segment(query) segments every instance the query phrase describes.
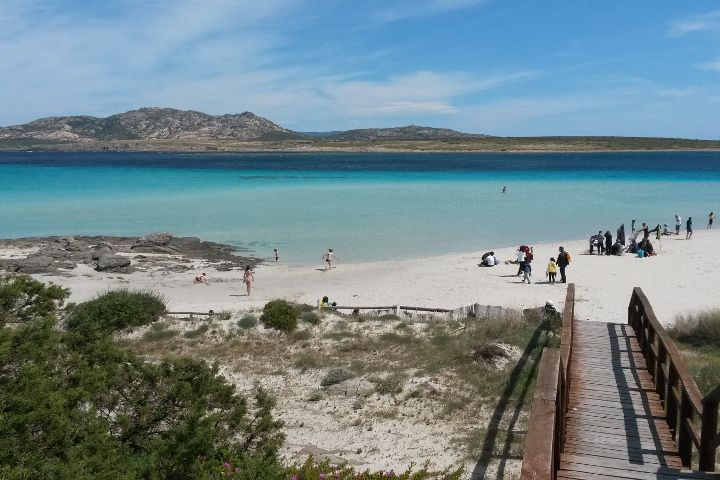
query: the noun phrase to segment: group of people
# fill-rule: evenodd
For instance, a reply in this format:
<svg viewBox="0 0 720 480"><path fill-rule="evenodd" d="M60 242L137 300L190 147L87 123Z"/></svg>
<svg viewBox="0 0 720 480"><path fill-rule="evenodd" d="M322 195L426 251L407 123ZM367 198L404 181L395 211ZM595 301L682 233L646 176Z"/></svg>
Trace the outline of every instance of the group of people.
<svg viewBox="0 0 720 480"><path fill-rule="evenodd" d="M245 269L243 277L243 282L246 286L247 291L247 295L250 296L252 283L254 282L254 273L249 265ZM208 283L207 275L204 271L203 273L197 275L194 280L194 283L198 284L201 283Z"/></svg>
<svg viewBox="0 0 720 480"><path fill-rule="evenodd" d="M559 269L561 278L559 283L567 283L566 274L566 269L571 260L570 255L565 251L564 247L560 246L557 261L555 257L551 257L546 270L546 275L549 284L555 284L556 280L556 275ZM514 262L507 261L510 263L517 263L519 266L517 276L523 275L523 279L521 283L531 283L533 254L532 247L521 245L516 252L517 260Z"/></svg>

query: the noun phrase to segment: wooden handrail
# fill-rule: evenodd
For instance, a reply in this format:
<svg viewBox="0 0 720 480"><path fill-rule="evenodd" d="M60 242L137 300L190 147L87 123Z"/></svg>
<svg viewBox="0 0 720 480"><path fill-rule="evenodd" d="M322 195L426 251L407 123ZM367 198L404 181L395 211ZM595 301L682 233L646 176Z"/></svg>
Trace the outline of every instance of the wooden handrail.
<svg viewBox="0 0 720 480"><path fill-rule="evenodd" d="M634 330L646 361L649 372L653 378L656 391L664 405L669 426L673 433L683 466L690 468L693 448L697 449L699 456L699 470L714 471L716 450L720 441L720 436L717 431L718 419L718 408L720 401L720 386L703 398L677 347L657 319L646 297L640 288L636 287L633 291L628 310L628 323ZM695 427L696 417L701 423L700 433Z"/></svg>
<svg viewBox="0 0 720 480"><path fill-rule="evenodd" d="M575 285L569 283L563 313L563 325L560 350L544 347L538 373L533 400L521 471L521 480L555 480L560 457L563 450L565 436L567 405L569 393L569 364L571 360L574 315Z"/></svg>

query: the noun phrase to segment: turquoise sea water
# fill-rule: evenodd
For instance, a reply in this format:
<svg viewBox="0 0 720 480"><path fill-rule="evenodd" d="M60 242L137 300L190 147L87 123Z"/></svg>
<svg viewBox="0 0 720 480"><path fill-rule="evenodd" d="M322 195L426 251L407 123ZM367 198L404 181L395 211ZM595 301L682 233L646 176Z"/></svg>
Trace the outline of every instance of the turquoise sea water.
<svg viewBox="0 0 720 480"><path fill-rule="evenodd" d="M674 224L674 213L693 217L696 229L705 227L710 210L720 211L720 154L714 152L670 153L516 154L247 154L242 155L114 153L23 153L0 153L0 238L54 235L142 235L162 230L248 248L253 254L267 259L277 247L283 261L295 264L318 264L327 248L333 248L343 262L382 260L485 249L499 246L584 238L600 230L613 232L624 222L629 232L630 221Z"/></svg>

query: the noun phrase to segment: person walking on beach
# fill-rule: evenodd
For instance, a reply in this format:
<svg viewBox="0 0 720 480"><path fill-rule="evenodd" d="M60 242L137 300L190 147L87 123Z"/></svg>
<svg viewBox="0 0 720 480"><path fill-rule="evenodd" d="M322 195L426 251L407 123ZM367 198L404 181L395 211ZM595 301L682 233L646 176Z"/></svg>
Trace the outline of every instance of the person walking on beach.
<svg viewBox="0 0 720 480"><path fill-rule="evenodd" d="M707 228L710 229L712 228L713 221L715 217L714 212L710 212L709 217L709 222Z"/></svg>
<svg viewBox="0 0 720 480"><path fill-rule="evenodd" d="M244 274L243 281L246 285L247 289L247 295L250 296L252 283L254 280L254 276L253 271L252 271L250 266L248 265L245 270Z"/></svg>
<svg viewBox="0 0 720 480"><path fill-rule="evenodd" d="M332 260L333 256L339 262L339 258L333 253L333 249L329 249L327 253L323 255L323 259L327 262L326 269L332 269Z"/></svg>
<svg viewBox="0 0 720 480"><path fill-rule="evenodd" d="M569 264L570 260L570 256L565 252L564 247L560 246L559 249L559 253L557 261L557 264L560 270L561 279L560 282L563 283L567 283L566 278L565 269Z"/></svg>
<svg viewBox="0 0 720 480"><path fill-rule="evenodd" d="M523 265L523 271L524 273L523 284L526 280L529 285L530 283L530 278L532 269L531 267L531 263L530 259L526 259Z"/></svg>
<svg viewBox="0 0 720 480"><path fill-rule="evenodd" d="M692 218L690 217L688 217L688 219L686 223L686 239L691 239L693 231L692 226Z"/></svg>
<svg viewBox="0 0 720 480"><path fill-rule="evenodd" d="M550 284L554 284L556 275L557 265L554 257L551 257L548 266L546 273L548 277L548 281Z"/></svg>
<svg viewBox="0 0 720 480"><path fill-rule="evenodd" d="M279 254L277 249L274 249L275 259L276 262L278 262L279 258Z"/></svg>
<svg viewBox="0 0 720 480"><path fill-rule="evenodd" d="M676 214L675 216L676 224L676 235L679 235L679 233L681 226L681 218L680 216Z"/></svg>

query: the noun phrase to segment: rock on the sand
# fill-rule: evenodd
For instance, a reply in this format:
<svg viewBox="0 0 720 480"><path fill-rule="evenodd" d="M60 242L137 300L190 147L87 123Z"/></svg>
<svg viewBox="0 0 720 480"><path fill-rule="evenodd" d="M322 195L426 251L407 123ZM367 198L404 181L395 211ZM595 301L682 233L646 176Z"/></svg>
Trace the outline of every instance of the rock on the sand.
<svg viewBox="0 0 720 480"><path fill-rule="evenodd" d="M97 262L96 270L100 271L117 269L129 266L131 264L131 260L126 257L111 255L106 255L100 257Z"/></svg>
<svg viewBox="0 0 720 480"><path fill-rule="evenodd" d="M138 238L131 248L142 247L154 247L168 245L172 242L173 234L166 232L157 232L152 234Z"/></svg>
<svg viewBox="0 0 720 480"><path fill-rule="evenodd" d="M20 273L31 274L42 273L46 272L49 266L54 262L54 258L47 256L37 255L39 256L31 256L25 259L19 260L13 263L8 269L8 270Z"/></svg>

